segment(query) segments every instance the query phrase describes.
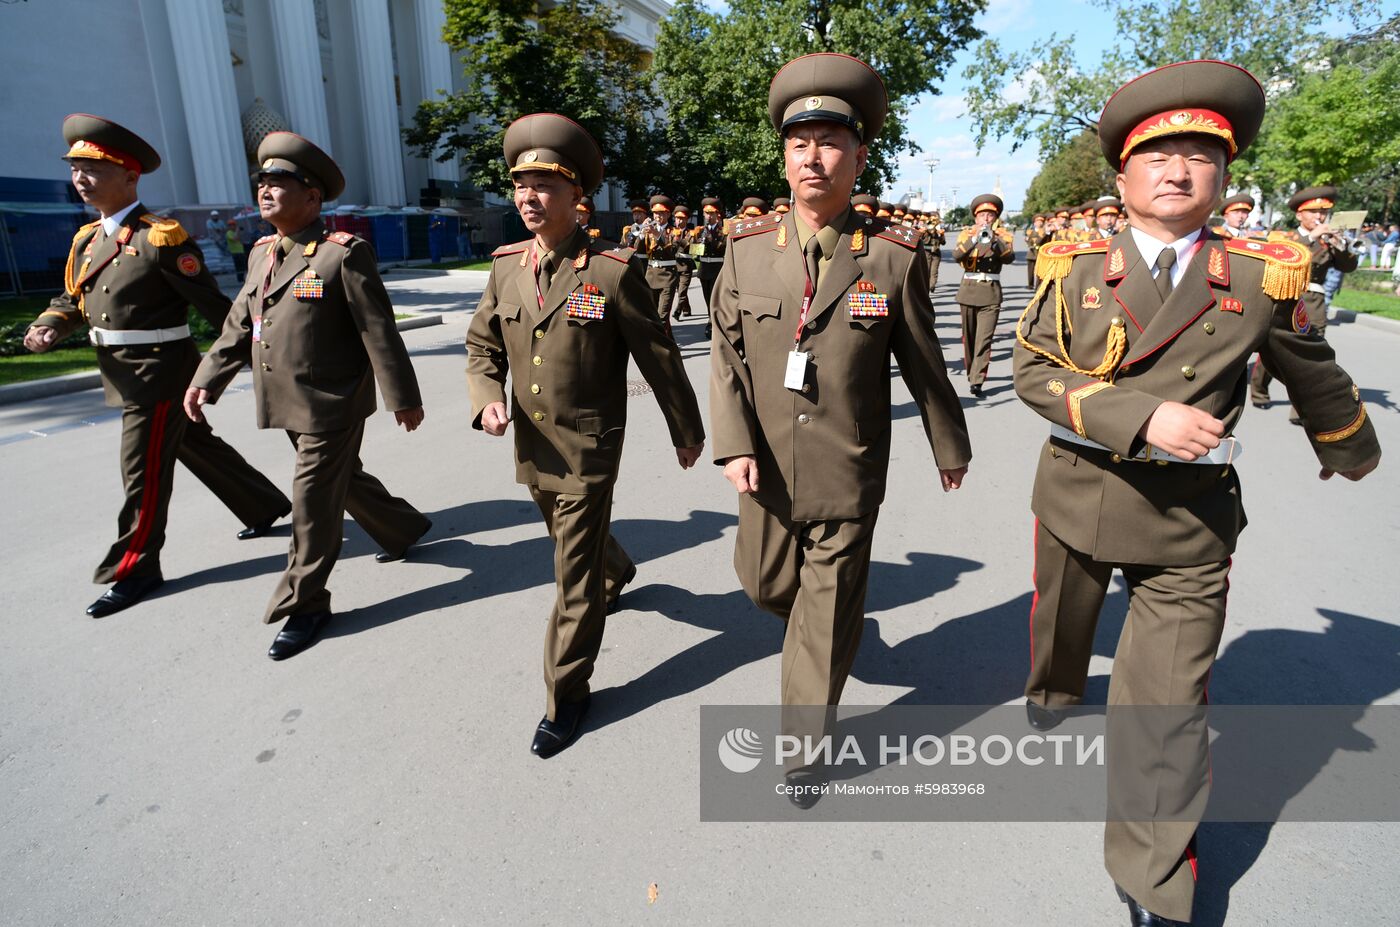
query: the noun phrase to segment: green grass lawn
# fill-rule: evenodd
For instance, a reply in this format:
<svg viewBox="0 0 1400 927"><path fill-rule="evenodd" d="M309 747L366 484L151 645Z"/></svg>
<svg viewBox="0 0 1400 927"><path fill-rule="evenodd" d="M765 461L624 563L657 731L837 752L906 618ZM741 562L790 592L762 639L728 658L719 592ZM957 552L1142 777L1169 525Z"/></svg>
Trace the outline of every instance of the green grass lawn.
<svg viewBox="0 0 1400 927"><path fill-rule="evenodd" d="M1333 307L1363 313L1378 315L1392 319L1400 320L1400 297L1374 292L1343 287L1337 294L1332 303Z"/></svg>

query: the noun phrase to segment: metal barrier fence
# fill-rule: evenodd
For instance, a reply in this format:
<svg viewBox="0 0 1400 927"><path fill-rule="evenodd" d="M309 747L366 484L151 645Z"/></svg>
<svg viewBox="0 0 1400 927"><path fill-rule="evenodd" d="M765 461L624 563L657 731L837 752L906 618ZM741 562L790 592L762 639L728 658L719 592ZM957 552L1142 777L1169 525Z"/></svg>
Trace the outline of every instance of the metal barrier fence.
<svg viewBox="0 0 1400 927"><path fill-rule="evenodd" d="M79 207L49 206L32 207L26 204L7 210L0 204L0 297L53 293L64 287L64 267L77 229L92 218ZM371 242L381 263L414 260L446 261L462 258L466 251L461 217L434 213L367 212L360 213L327 213L324 218L329 230L350 232ZM222 242L210 242L202 226L186 220L185 225L205 253L208 264L215 273L232 272L233 264ZM252 224L245 221L239 224L248 245L255 236Z"/></svg>

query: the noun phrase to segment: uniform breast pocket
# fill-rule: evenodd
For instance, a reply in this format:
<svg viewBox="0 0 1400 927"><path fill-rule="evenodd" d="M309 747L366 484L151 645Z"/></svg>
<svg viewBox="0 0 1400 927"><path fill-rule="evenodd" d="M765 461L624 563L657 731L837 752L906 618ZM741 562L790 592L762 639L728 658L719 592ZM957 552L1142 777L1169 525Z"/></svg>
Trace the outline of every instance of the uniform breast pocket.
<svg viewBox="0 0 1400 927"><path fill-rule="evenodd" d="M761 320L765 318L780 318L782 302L780 298L753 294L741 293L739 295L739 306L742 313L750 316L757 320Z"/></svg>
<svg viewBox="0 0 1400 927"><path fill-rule="evenodd" d="M497 304L495 312L498 317L504 320L518 320L521 312L521 306L513 303L502 302Z"/></svg>

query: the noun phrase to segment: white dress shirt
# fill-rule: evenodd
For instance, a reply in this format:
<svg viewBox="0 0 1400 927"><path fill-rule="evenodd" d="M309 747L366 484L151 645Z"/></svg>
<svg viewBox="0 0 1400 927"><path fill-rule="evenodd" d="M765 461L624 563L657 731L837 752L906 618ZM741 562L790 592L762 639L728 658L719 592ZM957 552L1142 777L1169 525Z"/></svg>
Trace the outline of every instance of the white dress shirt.
<svg viewBox="0 0 1400 927"><path fill-rule="evenodd" d="M101 220L103 230L106 236L110 237L114 235L128 214L138 205L138 201L134 201L127 206L111 216L103 216Z"/></svg>
<svg viewBox="0 0 1400 927"><path fill-rule="evenodd" d="M1164 249L1171 248L1176 251L1177 258L1171 269L1173 289L1179 283L1193 254L1193 247L1203 231L1199 230L1169 243L1165 243L1134 226L1129 226L1135 244L1147 265L1154 279L1159 271L1156 265L1157 258Z"/></svg>

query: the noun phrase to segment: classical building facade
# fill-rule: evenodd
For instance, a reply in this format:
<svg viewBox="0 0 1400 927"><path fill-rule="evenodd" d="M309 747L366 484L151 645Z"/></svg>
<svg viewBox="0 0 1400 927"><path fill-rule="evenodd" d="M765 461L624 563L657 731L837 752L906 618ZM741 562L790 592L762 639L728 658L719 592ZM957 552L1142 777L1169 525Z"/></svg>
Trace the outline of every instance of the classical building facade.
<svg viewBox="0 0 1400 927"><path fill-rule="evenodd" d="M143 199L152 207L235 207L251 203L249 148L268 130L280 127L301 133L333 153L350 181L340 203L394 208L459 197L482 201L461 187L458 165L414 156L401 137L420 101L460 88L462 65L441 38L445 15L439 0L45 0L0 6L0 47L9 72L0 93L0 181L67 182L57 127L68 112L94 112L123 123L152 142L164 156L164 168L142 182ZM668 0L619 0L620 32L648 49L654 45L659 21L670 9ZM616 192L603 190L600 207L622 206Z"/></svg>

